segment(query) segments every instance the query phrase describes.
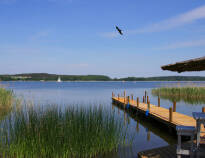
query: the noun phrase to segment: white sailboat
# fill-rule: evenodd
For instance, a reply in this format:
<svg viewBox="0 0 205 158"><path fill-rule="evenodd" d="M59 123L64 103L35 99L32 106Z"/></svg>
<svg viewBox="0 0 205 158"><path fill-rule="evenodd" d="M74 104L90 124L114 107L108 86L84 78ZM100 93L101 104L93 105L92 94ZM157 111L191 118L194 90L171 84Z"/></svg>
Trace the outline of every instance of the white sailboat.
<svg viewBox="0 0 205 158"><path fill-rule="evenodd" d="M61 82L61 79L59 75L57 82Z"/></svg>

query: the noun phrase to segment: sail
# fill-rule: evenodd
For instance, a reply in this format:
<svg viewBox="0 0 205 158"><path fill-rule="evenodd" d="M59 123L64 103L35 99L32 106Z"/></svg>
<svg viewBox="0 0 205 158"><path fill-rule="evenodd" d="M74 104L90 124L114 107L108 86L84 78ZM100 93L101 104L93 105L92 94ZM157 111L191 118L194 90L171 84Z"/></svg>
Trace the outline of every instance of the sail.
<svg viewBox="0 0 205 158"><path fill-rule="evenodd" d="M61 82L61 78L59 76L57 82Z"/></svg>

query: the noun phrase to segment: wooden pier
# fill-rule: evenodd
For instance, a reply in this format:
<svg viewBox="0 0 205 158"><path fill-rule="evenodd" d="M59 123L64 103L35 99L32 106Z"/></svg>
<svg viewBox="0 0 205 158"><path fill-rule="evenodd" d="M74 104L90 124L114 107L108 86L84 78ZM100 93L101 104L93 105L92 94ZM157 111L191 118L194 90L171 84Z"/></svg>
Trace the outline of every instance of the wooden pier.
<svg viewBox="0 0 205 158"><path fill-rule="evenodd" d="M158 105L156 105L150 104L149 96L147 96L146 90L145 92L145 96L143 96L143 102L141 103L137 97L135 101L133 95L129 96L126 96L126 92L124 90L124 96L120 96L119 93L116 97L113 92L112 95L112 101L114 105L120 106L120 108L128 110L135 111L139 114L143 115L150 120L151 120L159 122L170 129L172 129L168 131L172 132L174 131L176 135L176 126L192 126L196 127L196 121L193 117L189 116L176 112L176 102L173 102L173 106L168 109L164 108L160 106L160 99L158 96ZM169 145L169 146L153 149L139 152L138 155L139 158L174 158L177 156L176 153L176 145ZM201 139L201 142L203 146L200 151L201 155L196 157L205 157L205 129L203 125L202 124L201 129L202 133L199 135L204 139ZM191 145L188 141L182 145L182 146L186 148ZM201 112L205 112L205 107L203 107ZM186 156L181 155L181 158L186 157Z"/></svg>
<svg viewBox="0 0 205 158"><path fill-rule="evenodd" d="M171 131L176 131L176 126L192 126L196 127L196 121L193 117L189 116L176 112L176 103L173 103L173 107L171 107L168 109L161 107L160 106L160 99L158 99L158 105L157 105L150 104L150 102L148 96L144 97L143 98L144 103L139 102L139 98L138 97L135 101L133 98L133 96L131 97L125 97L125 95L122 97L119 96L115 97L113 92L112 99L113 103L117 105L123 106L125 108L129 108L138 112L145 115L145 116L150 118L163 124L168 127L174 129ZM202 127L202 131L205 132L205 129L203 125ZM201 133L201 137L205 136L205 133ZM146 100L146 104L145 102Z"/></svg>
<svg viewBox="0 0 205 158"><path fill-rule="evenodd" d="M152 134L156 135L169 144L175 144L177 143L176 136L174 135L170 135L169 132L168 133L166 129L165 131L163 126L157 126L159 125L158 122L152 121L148 119L143 119L143 116L137 115L136 116L136 112L132 111L131 111L128 109L124 109L123 107L113 104L113 111L115 106L116 107L118 108L118 115L120 111L123 113L124 113L124 123L127 124L127 123L129 124L128 118L132 118L136 123L136 132L139 133L140 131L140 130L139 126L143 126L142 127L147 130L146 131L147 141L149 141L151 140L150 133L154 133Z"/></svg>

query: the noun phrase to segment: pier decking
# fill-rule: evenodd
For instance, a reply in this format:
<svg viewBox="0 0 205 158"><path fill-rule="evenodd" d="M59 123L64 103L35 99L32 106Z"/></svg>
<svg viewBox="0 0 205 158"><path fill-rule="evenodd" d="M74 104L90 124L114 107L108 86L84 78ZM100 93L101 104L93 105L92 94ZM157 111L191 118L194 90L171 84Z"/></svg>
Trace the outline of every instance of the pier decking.
<svg viewBox="0 0 205 158"><path fill-rule="evenodd" d="M137 111L141 113L143 113L149 117L164 124L169 127L173 128L175 130L177 125L184 126L192 126L196 127L196 121L193 117L182 114L177 112L173 112L173 110L174 108L167 109L162 107L151 104L150 104L148 100L148 103L140 103L139 101L127 98L123 97L117 97L113 96L112 99L113 103L115 104L119 104L124 107L127 108L127 106L131 106L129 108ZM204 132L205 132L204 126L202 126L201 129ZM204 136L205 136L205 133L202 133L201 132L201 137Z"/></svg>
<svg viewBox="0 0 205 158"><path fill-rule="evenodd" d="M115 97L113 92L112 98L113 104L125 109L129 109L133 111L137 111L138 113L142 114L146 117L159 122L163 124L172 130L168 130L171 131L175 131L176 134L176 126L192 126L196 127L196 121L193 117L189 116L176 112L176 103L173 103L173 107L172 107L168 109L161 107L160 106L160 98L158 98L158 104L157 106L152 104L150 104L149 97L146 96L146 92L143 98L143 103L140 103L138 98L134 101L133 96L129 97L125 97L125 95L122 97L119 96ZM169 145L169 146L153 149L148 150L139 152L138 155L139 158L177 158L176 151L177 146L175 145ZM199 135L204 138L200 140L202 141L200 142L204 145L203 146L198 153L200 155L196 156L200 158L205 156L205 146L204 148L205 142L205 133L202 133ZM183 144L182 145L183 148L189 149L190 145L190 142L187 142ZM205 132L205 129L203 125L201 127L201 132ZM188 156L182 155L181 154L181 158L184 158ZM205 108L203 108L202 111L205 112Z"/></svg>

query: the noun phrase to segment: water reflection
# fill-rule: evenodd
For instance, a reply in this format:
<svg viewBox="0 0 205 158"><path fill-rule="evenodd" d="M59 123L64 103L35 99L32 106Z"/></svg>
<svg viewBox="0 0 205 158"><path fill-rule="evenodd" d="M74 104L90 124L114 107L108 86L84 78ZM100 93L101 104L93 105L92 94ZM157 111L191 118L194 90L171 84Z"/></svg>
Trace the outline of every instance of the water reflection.
<svg viewBox="0 0 205 158"><path fill-rule="evenodd" d="M146 89L147 95L151 94L151 88L161 87L161 82L127 82L123 83L119 82L63 82L59 84L52 82L46 82L42 83L38 82L13 82L8 88L14 89L15 94L18 96L23 96L27 100L31 100L35 103L32 104L48 105L47 104L67 105L71 104L71 105L80 103L84 105L86 102L86 105L95 102L95 105L103 104L103 106L108 108L113 111L116 115L118 120L119 118L122 122L124 128L128 126L128 135L133 136L133 144L125 147L121 147L117 153L115 151L111 153L101 156L108 158L137 158L137 153L143 150L148 150L148 149L161 147L170 144L174 144L176 140L175 137L169 135L162 127L161 129L159 124L155 124L139 116L128 109L123 109L126 107L119 108L115 105L111 105L111 95L113 90L114 93L123 95L123 92L126 88L126 95L134 94L134 98L140 97L140 102L142 101L142 97ZM194 110L192 109L183 108L188 105L181 105L182 109L178 108L179 110L184 111L191 113ZM153 96L149 95L149 100L151 100L151 103L157 105L157 100ZM163 101L161 103L163 107L164 105L169 106L169 102ZM199 108L196 106L192 108Z"/></svg>
<svg viewBox="0 0 205 158"><path fill-rule="evenodd" d="M170 135L166 130L157 123L152 122L151 123L149 119L144 119L146 118L142 117L135 112L132 111L128 109L123 106L121 107L114 104L112 104L112 108L113 113L116 113L117 117L123 121L123 125L128 131L129 129L129 137L132 141L132 145L129 145L125 147L120 147L119 151L118 152L114 152L104 155L104 157L109 158L135 158L137 157L137 153L143 150L146 150L151 148L155 148L171 144L176 144L176 138L174 135Z"/></svg>
<svg viewBox="0 0 205 158"><path fill-rule="evenodd" d="M96 157L101 158L137 158L137 154L136 153L132 148L128 147L119 147L118 150L120 152L117 152L113 151L107 154L103 155L99 155Z"/></svg>
<svg viewBox="0 0 205 158"><path fill-rule="evenodd" d="M147 141L150 141L151 139L151 133L152 133L158 136L171 145L172 144L176 144L176 136L171 134L165 130L164 126L161 126L161 124L154 122L139 115L135 112L132 111L128 109L125 109L113 104L112 106L114 106L119 109L124 113L124 123L125 125L130 124L130 119L133 119L135 121L136 125L136 133L139 133L141 128L139 127L141 126L145 129L146 133Z"/></svg>
<svg viewBox="0 0 205 158"><path fill-rule="evenodd" d="M139 122L137 120L136 131L138 134L139 132Z"/></svg>

